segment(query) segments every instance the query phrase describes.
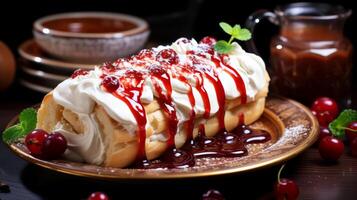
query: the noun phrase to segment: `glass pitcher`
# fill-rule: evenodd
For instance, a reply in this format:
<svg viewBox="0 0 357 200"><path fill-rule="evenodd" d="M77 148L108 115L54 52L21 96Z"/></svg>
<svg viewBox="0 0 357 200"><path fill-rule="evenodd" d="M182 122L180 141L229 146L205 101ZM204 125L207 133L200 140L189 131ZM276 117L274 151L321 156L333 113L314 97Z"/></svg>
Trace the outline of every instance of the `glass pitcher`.
<svg viewBox="0 0 357 200"><path fill-rule="evenodd" d="M347 10L340 6L318 3L293 3L283 6L279 6L272 12L265 10L260 10L254 13L247 19L246 25L253 33L255 25L259 23L261 19L266 18L274 24L280 26L279 34L272 38L270 46L270 56L271 66L270 73L272 80L271 85L271 89L275 92L284 96L290 97L309 105L316 97L323 96L331 97L348 104L351 92L352 50L352 43L344 36L343 31L345 21L351 14L351 10ZM255 53L258 53L253 40L250 40L247 44L249 50Z"/></svg>

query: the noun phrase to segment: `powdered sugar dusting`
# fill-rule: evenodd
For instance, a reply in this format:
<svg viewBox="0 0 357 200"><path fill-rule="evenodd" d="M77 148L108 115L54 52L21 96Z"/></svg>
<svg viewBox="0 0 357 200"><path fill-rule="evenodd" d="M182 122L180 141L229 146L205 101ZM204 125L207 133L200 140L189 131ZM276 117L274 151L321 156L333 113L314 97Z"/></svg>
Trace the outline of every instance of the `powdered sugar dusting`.
<svg viewBox="0 0 357 200"><path fill-rule="evenodd" d="M266 151L270 151L268 150L279 148L288 144L292 145L296 145L297 143L297 141L299 141L307 136L309 130L306 126L302 125L296 125L298 126L287 127L285 130L283 134L276 143L264 150Z"/></svg>

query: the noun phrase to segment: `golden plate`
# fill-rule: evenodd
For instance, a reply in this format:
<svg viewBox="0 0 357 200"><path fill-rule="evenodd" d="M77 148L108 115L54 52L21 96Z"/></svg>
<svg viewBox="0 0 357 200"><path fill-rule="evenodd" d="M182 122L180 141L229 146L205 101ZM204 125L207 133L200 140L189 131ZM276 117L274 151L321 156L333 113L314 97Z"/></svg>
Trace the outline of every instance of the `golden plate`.
<svg viewBox="0 0 357 200"><path fill-rule="evenodd" d="M157 179L180 178L186 178L210 176L234 173L239 173L259 168L271 166L282 162L292 158L313 144L318 136L318 123L310 111L306 107L299 103L289 99L277 97L267 99L265 111L261 118L250 126L256 128L264 129L270 133L272 138L269 142L262 144L252 144L247 147L249 152L248 156L231 158L226 157L222 158L205 158L197 159L194 167L183 169L123 169L97 166L84 163L79 163L63 160L44 161L31 156L24 144L20 143L11 144L9 147L15 154L28 161L37 165L56 171L74 175L102 179ZM8 126L12 125L17 121L17 117L10 122Z"/></svg>

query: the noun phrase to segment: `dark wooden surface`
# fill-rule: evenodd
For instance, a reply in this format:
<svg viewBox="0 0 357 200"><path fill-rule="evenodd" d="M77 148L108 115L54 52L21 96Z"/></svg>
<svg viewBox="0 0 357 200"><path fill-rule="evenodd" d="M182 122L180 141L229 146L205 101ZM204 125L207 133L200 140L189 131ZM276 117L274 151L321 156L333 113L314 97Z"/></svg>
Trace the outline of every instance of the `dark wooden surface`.
<svg viewBox="0 0 357 200"><path fill-rule="evenodd" d="M276 180L276 176L279 166L272 167L239 175L233 175L201 179L158 181L100 181L71 176L54 172L35 166L24 161L13 154L0 141L0 180L10 185L10 193L0 193L0 200L7 200L17 199L21 200L44 199L84 199L93 191L105 191L114 199L200 199L202 194L209 189L217 189L222 192L227 199L272 199L272 185ZM229 1L204 1L201 7L198 11L198 15L193 27L192 33L187 32L190 26L180 21L176 22L160 23L163 14L176 13L166 8L177 8L170 3L160 4L148 1L149 6L130 6L137 1L96 0L90 1L57 0L51 1L41 0L35 3L42 6L33 6L33 1L28 1L32 6L23 5L24 1L13 0L7 2L0 14L0 21L4 28L0 32L0 39L6 42L11 48L15 52L19 44L26 39L32 37L31 28L33 21L42 16L53 13L83 10L98 10L129 13L145 17L153 28L158 27L152 35L161 40L171 41L177 37L193 35L198 38L208 35L212 35L222 38L226 37L216 24L220 21L243 24L248 15L257 9L264 8L272 9L275 5L290 2L290 0L246 1L240 6L235 6ZM321 161L317 148L312 147L288 163L282 176L295 179L300 188L300 199L356 199L357 185L357 158L352 158L347 152L336 164L328 164ZM11 118L18 114L23 108L39 103L43 97L36 93L15 85L9 92L0 93L0 132ZM267 47L271 33L277 30L269 24L258 27L259 38L258 43L263 47ZM346 33L350 38L354 38L357 29L353 24L356 20L355 13L346 24ZM326 2L341 4L356 11L353 1L342 0L330 0ZM354 81L356 86L357 68L354 66ZM22 17L12 17L17 15L20 9ZM160 12L159 17L150 15ZM352 41L355 47L357 40ZM187 29L179 28L183 26Z"/></svg>
<svg viewBox="0 0 357 200"><path fill-rule="evenodd" d="M272 188L279 166L271 167L238 175L229 175L217 177L180 180L152 181L132 181L128 180L118 181L107 181L95 180L67 175L55 172L27 163L10 152L4 144L0 142L0 180L10 186L11 193L0 193L0 200L7 200L17 199L21 200L44 199L85 199L92 191L103 191L107 193L114 199L154 199L201 199L201 195L208 189L216 189L222 192L227 199L272 199ZM357 179L357 158L353 158L346 152L338 162L333 164L326 163L321 160L316 147L311 147L297 157L288 161L282 176L296 180L300 189L300 199L320 199L324 200L333 199L356 199ZM40 102L42 95L16 85L8 92L0 93L0 129L2 130L12 117L16 115L24 108Z"/></svg>

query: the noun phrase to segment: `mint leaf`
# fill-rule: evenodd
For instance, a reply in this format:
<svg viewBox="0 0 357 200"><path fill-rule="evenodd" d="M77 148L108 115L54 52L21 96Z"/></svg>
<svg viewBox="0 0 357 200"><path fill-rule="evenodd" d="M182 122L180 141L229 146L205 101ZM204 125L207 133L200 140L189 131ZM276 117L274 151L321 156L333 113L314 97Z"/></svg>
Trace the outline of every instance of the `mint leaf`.
<svg viewBox="0 0 357 200"><path fill-rule="evenodd" d="M357 121L357 111L355 110L350 109L346 109L333 121L329 124L329 128L331 131L333 136L337 137L338 138L343 138L345 133L345 129L348 125L349 123L353 121Z"/></svg>
<svg viewBox="0 0 357 200"><path fill-rule="evenodd" d="M24 132L29 132L36 128L37 118L37 113L35 109L31 108L26 108L28 109L24 109L20 114L19 119L20 123L23 128Z"/></svg>
<svg viewBox="0 0 357 200"><path fill-rule="evenodd" d="M233 28L231 35L234 37L239 35L239 33L241 29L240 25L238 25L236 24Z"/></svg>
<svg viewBox="0 0 357 200"><path fill-rule="evenodd" d="M234 47L226 41L222 40L221 40L217 42L214 47L214 50L218 52L223 54L228 53L234 49Z"/></svg>
<svg viewBox="0 0 357 200"><path fill-rule="evenodd" d="M231 35L233 30L232 26L225 22L220 22L219 24L220 26L223 30L225 32L230 35Z"/></svg>
<svg viewBox="0 0 357 200"><path fill-rule="evenodd" d="M27 135L27 133L28 133L36 128L37 118L37 113L35 109L31 108L28 108L23 110L20 114L19 119L19 123L6 129L3 133L2 138L4 142L9 143L13 142Z"/></svg>
<svg viewBox="0 0 357 200"><path fill-rule="evenodd" d="M234 49L234 45L233 47L231 44L233 41L235 39L243 41L249 40L251 38L251 34L249 30L244 28L242 29L240 25L237 24L233 27L227 23L223 22L218 23L223 30L225 32L231 36L228 42L223 40L218 41L215 45L214 48L214 49L220 53L224 54L228 53Z"/></svg>
<svg viewBox="0 0 357 200"><path fill-rule="evenodd" d="M251 34L249 30L247 29L239 29L238 33L232 36L235 38L242 41L246 41L250 39L251 39Z"/></svg>
<svg viewBox="0 0 357 200"><path fill-rule="evenodd" d="M9 143L16 141L23 133L23 129L21 125L20 124L16 124L16 125L10 127L5 130L2 135L2 138L4 142Z"/></svg>

